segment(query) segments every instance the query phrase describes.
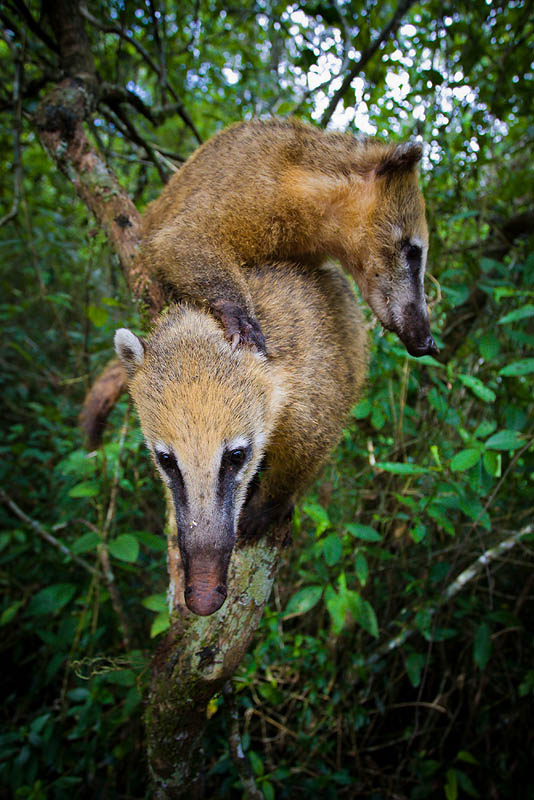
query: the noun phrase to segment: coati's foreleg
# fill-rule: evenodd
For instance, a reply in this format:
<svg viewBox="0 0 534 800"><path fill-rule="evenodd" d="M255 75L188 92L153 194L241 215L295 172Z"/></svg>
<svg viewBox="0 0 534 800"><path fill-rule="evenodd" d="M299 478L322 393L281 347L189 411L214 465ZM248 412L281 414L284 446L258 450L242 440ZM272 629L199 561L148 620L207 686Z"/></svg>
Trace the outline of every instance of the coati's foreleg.
<svg viewBox="0 0 534 800"><path fill-rule="evenodd" d="M227 339L235 346L242 345L255 347L259 352L266 353L265 341L255 314L253 301L249 291L244 271L235 260L234 255L207 236L199 237L198 231L209 229L209 220L195 225L185 218L171 229L160 230L145 242L142 257L148 264L150 270L160 275L168 286L177 302L188 300L210 310L222 325ZM194 237L192 231L197 233Z"/></svg>
<svg viewBox="0 0 534 800"><path fill-rule="evenodd" d="M243 543L249 542L269 532L275 525L279 525L292 517L294 509L294 497L283 490L266 496L258 486L249 497L241 513L238 528L238 539Z"/></svg>
<svg viewBox="0 0 534 800"><path fill-rule="evenodd" d="M298 466L293 469L288 469L288 465L283 463L272 463L267 455L261 464L258 472L249 486L247 499L240 515L238 527L238 537L243 542L252 540L265 534L276 525L280 525L293 515L294 504L301 481L299 481Z"/></svg>

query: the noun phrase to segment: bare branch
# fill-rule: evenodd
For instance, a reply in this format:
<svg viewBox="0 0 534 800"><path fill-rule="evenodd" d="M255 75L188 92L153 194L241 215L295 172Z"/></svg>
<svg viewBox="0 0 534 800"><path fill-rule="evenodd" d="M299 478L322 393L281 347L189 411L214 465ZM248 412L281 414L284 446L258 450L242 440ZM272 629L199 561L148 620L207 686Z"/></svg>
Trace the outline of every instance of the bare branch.
<svg viewBox="0 0 534 800"><path fill-rule="evenodd" d="M66 556L92 574L97 576L101 575L99 571L84 559L76 555L65 545L54 536L44 529L42 525L28 516L7 494L4 490L0 488L0 498L11 510L18 518L24 522L46 541L62 552Z"/></svg>
<svg viewBox="0 0 534 800"><path fill-rule="evenodd" d="M448 602L485 569L487 565L498 558L518 544L523 536L534 533L534 525L529 525L485 551L446 588L437 602L426 611L431 615L433 615ZM402 632L378 647L365 661L365 665L371 665L390 652L400 647L414 634L420 631L416 625L408 625Z"/></svg>
<svg viewBox="0 0 534 800"><path fill-rule="evenodd" d="M120 103L126 103L132 106L138 111L153 125L157 125L157 120L154 114L154 110L147 106L143 101L136 93L122 87L106 82L102 82L100 92L100 101L109 105L115 109Z"/></svg>
<svg viewBox="0 0 534 800"><path fill-rule="evenodd" d="M229 680L223 688L223 692L227 714L229 738L229 748L231 757L240 777L245 793L246 800L264 800L264 796L257 786L249 760L243 750L239 729L239 717L233 687Z"/></svg>
<svg viewBox="0 0 534 800"><path fill-rule="evenodd" d="M156 168L164 185L169 179L169 172L163 166L161 159L158 158L151 145L140 135L135 127L128 117L119 106L113 109L116 117L120 122L120 126L116 127L122 127L123 135L143 149Z"/></svg>
<svg viewBox="0 0 534 800"><path fill-rule="evenodd" d="M184 105L162 72L160 67L156 64L150 55L140 43L125 31L117 26L104 24L90 13L86 7L80 6L80 14L95 27L105 33L112 33L123 39L136 49L143 59L158 76L161 80L165 79L165 86L176 102L176 108L177 112L185 124L190 128L198 142L201 143L202 139L187 111Z"/></svg>
<svg viewBox="0 0 534 800"><path fill-rule="evenodd" d="M399 26L403 17L416 0L401 0L397 9L390 21L372 42L355 63L345 77L340 88L335 93L330 103L322 117L320 123L322 127L326 127L336 109L338 104L345 94L356 76L362 71L381 45Z"/></svg>
<svg viewBox="0 0 534 800"><path fill-rule="evenodd" d="M102 568L105 582L111 598L112 605L123 633L123 643L126 650L130 649L131 642L130 627L122 602L112 566L107 541L108 536L115 513L118 484L120 473L120 458L129 424L129 407L126 414L119 438L119 451L117 457L117 462L113 478L107 511L100 535L101 541L98 548L98 555Z"/></svg>
<svg viewBox="0 0 534 800"><path fill-rule="evenodd" d="M32 32L38 36L41 40L52 52L56 52L57 50L56 44L33 17L31 13L22 0L13 0L13 7L22 18Z"/></svg>

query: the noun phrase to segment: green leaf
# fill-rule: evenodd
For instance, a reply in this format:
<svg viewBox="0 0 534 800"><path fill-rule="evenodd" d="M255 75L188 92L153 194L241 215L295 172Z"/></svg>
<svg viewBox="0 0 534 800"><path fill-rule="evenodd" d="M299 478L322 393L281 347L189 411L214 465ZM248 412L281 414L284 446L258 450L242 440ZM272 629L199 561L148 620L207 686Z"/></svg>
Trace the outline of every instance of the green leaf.
<svg viewBox="0 0 534 800"><path fill-rule="evenodd" d="M427 528L422 522L418 521L415 526L411 528L410 533L412 540L416 543L420 543L425 537L427 533Z"/></svg>
<svg viewBox="0 0 534 800"><path fill-rule="evenodd" d="M491 450L490 450L483 453L483 464L486 472L494 477L500 477L502 469L502 459L501 454Z"/></svg>
<svg viewBox="0 0 534 800"><path fill-rule="evenodd" d="M116 558L128 562L132 563L136 561L139 553L139 542L135 537L129 534L123 534L115 539L110 541L108 545L110 553Z"/></svg>
<svg viewBox="0 0 534 800"><path fill-rule="evenodd" d="M360 583L365 587L369 574L369 569L367 560L363 552L359 551L356 553L355 566L356 575Z"/></svg>
<svg viewBox="0 0 534 800"><path fill-rule="evenodd" d="M517 449L523 445L523 441L515 430L501 430L486 440L485 447L490 450L513 450Z"/></svg>
<svg viewBox="0 0 534 800"><path fill-rule="evenodd" d="M74 584L66 583L58 583L47 587L33 596L28 606L27 613L33 615L44 615L51 614L58 611L62 608L71 600L75 593L77 588Z"/></svg>
<svg viewBox="0 0 534 800"><path fill-rule="evenodd" d="M457 753L457 759L464 762L476 765L479 763L473 755L467 751L462 750Z"/></svg>
<svg viewBox="0 0 534 800"><path fill-rule="evenodd" d="M507 324L512 322L516 322L523 319L534 316L534 305L528 304L514 310L503 316L498 320L497 324Z"/></svg>
<svg viewBox="0 0 534 800"><path fill-rule="evenodd" d="M379 632L377 618L374 610L371 604L367 601L362 599L358 593L352 591L347 593L347 597L349 606L349 610L355 621L358 624L371 635L376 638Z"/></svg>
<svg viewBox="0 0 534 800"><path fill-rule="evenodd" d="M326 562L329 566L333 566L340 560L342 553L342 542L338 534L333 533L328 536L321 542L322 548L322 554Z"/></svg>
<svg viewBox="0 0 534 800"><path fill-rule="evenodd" d="M261 790L263 794L264 800L275 800L275 793L273 785L268 781L264 780L261 784Z"/></svg>
<svg viewBox="0 0 534 800"><path fill-rule="evenodd" d="M325 591L325 603L331 618L332 629L336 635L345 627L346 616L348 611L348 601L345 593L336 593L332 586L328 585Z"/></svg>
<svg viewBox="0 0 534 800"><path fill-rule="evenodd" d="M147 597L142 600L142 605L146 608L152 611L157 612L162 612L168 609L168 604L167 597L166 593L159 593Z"/></svg>
<svg viewBox="0 0 534 800"><path fill-rule="evenodd" d="M492 362L498 355L500 348L499 342L494 333L485 333L480 339L479 346L481 355L486 362Z"/></svg>
<svg viewBox="0 0 534 800"><path fill-rule="evenodd" d="M4 609L0 617L0 627L5 625L9 623L16 615L23 603L23 601L16 601Z"/></svg>
<svg viewBox="0 0 534 800"><path fill-rule="evenodd" d="M480 449L470 448L458 452L451 461L450 467L452 471L464 471L471 468L479 462L481 455Z"/></svg>
<svg viewBox="0 0 534 800"><path fill-rule="evenodd" d="M305 614L317 604L321 597L323 591L323 587L319 585L311 585L301 589L294 594L290 599L284 613L284 618L290 616L299 616Z"/></svg>
<svg viewBox="0 0 534 800"><path fill-rule="evenodd" d="M457 800L458 796L458 789L456 771L453 769L449 769L446 774L447 780L444 789L446 797L446 800Z"/></svg>
<svg viewBox="0 0 534 800"><path fill-rule="evenodd" d="M158 552L163 552L167 550L167 542L165 536L157 535L144 531L136 531L135 535L139 542L149 548Z"/></svg>
<svg viewBox="0 0 534 800"><path fill-rule="evenodd" d="M522 376L534 373L534 358L527 358L512 363L504 367L499 371L499 375L504 376Z"/></svg>
<svg viewBox="0 0 534 800"><path fill-rule="evenodd" d="M468 388L480 399L488 403L493 403L496 399L496 393L488 387L479 379L471 375L467 375L459 374L458 377L461 382Z"/></svg>
<svg viewBox="0 0 534 800"><path fill-rule="evenodd" d="M98 484L92 481L85 481L80 483L75 486L68 492L68 496L73 498L92 497L97 495L100 490Z"/></svg>
<svg viewBox="0 0 534 800"><path fill-rule="evenodd" d="M356 419L361 419L366 417L370 414L372 409L370 401L367 399L363 399L356 404L353 408L350 415Z"/></svg>
<svg viewBox="0 0 534 800"><path fill-rule="evenodd" d="M485 623L480 623L475 634L473 649L473 658L476 665L482 670L484 670L489 660L492 651L491 632L489 626Z"/></svg>
<svg viewBox="0 0 534 800"><path fill-rule="evenodd" d="M100 537L96 532L90 531L77 539L71 547L72 552L76 554L80 554L88 552L95 549L100 542Z"/></svg>
<svg viewBox="0 0 534 800"><path fill-rule="evenodd" d="M254 771L257 776L262 776L264 773L264 765L262 760L258 754L254 750L249 750L248 754L252 767Z"/></svg>
<svg viewBox="0 0 534 800"><path fill-rule="evenodd" d="M152 638L154 638L161 633L167 630L170 626L170 618L168 610L166 610L159 613L154 620L151 627L150 636Z"/></svg>
<svg viewBox="0 0 534 800"><path fill-rule="evenodd" d="M376 405L373 409L371 416L371 424L375 430L380 430L384 426L386 419L380 406Z"/></svg>
<svg viewBox="0 0 534 800"><path fill-rule="evenodd" d="M422 670L425 665L426 661L425 655L413 652L408 654L404 660L406 671L412 686L416 688L420 685Z"/></svg>
<svg viewBox="0 0 534 800"><path fill-rule="evenodd" d="M376 468L385 471L395 474L406 475L417 475L426 474L431 471L427 468L414 464L408 463L386 462L376 462Z"/></svg>
<svg viewBox="0 0 534 800"><path fill-rule="evenodd" d="M318 503L309 502L302 505L302 509L316 524L316 528L315 533L318 538L325 530L331 527L331 524L326 510Z"/></svg>
<svg viewBox="0 0 534 800"><path fill-rule="evenodd" d="M479 424L475 430L473 435L477 438L484 438L490 435L497 428L497 423L493 420L484 420Z"/></svg>
<svg viewBox="0 0 534 800"><path fill-rule="evenodd" d="M345 526L346 530L354 537L365 541L374 542L379 542L382 540L382 536L370 526L357 523L347 523Z"/></svg>
<svg viewBox="0 0 534 800"><path fill-rule="evenodd" d="M107 322L108 318L108 311L104 308L94 305L89 305L87 309L87 315L91 322L97 327L101 327Z"/></svg>

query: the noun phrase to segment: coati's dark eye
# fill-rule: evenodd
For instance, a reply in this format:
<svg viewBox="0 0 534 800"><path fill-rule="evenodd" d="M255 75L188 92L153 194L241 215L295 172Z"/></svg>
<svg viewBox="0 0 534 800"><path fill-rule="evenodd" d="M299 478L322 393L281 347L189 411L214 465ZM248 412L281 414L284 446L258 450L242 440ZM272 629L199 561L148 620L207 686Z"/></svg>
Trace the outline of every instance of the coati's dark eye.
<svg viewBox="0 0 534 800"><path fill-rule="evenodd" d="M161 467L169 474L171 474L178 471L178 465L176 459L172 454L164 452L156 452L157 459Z"/></svg>
<svg viewBox="0 0 534 800"><path fill-rule="evenodd" d="M405 255L408 265L411 269L415 271L421 266L422 256L422 250L420 246L413 244L408 244L405 248Z"/></svg>
<svg viewBox="0 0 534 800"><path fill-rule="evenodd" d="M239 469L244 463L246 459L247 455L247 450L242 448L238 448L228 452L228 461L235 469Z"/></svg>

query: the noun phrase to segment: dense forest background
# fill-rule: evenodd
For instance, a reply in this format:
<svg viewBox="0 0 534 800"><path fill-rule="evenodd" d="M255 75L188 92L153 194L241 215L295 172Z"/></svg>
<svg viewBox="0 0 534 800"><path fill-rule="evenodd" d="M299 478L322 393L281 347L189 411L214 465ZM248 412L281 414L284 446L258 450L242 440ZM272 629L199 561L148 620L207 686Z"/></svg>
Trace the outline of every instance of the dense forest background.
<svg viewBox="0 0 534 800"><path fill-rule="evenodd" d="M296 511L293 546L288 550L256 639L233 681L245 748L264 799L298 797L421 800L428 797L533 798L534 706L534 397L533 117L532 6L521 0L461 0L446 2L319 0L290 5L262 0L230 5L213 0L94 2L80 8L98 76L98 99L85 130L141 211L195 147L226 124L255 116L296 115L315 124L401 141L414 136L425 143L421 174L431 234L427 289L440 358L411 359L393 335L383 333L368 314L372 356L366 393L347 422L342 442L315 487ZM111 355L113 330L125 324L142 329L143 321L104 234L40 144L33 118L38 104L62 76L53 30L40 3L6 0L2 7L0 114L1 373L0 554L3 697L0 772L1 796L36 800L84 798L144 798L148 789L142 709L153 651L167 626L164 501L126 398L116 405L100 451L87 453L76 421L85 392ZM244 791L228 750L230 716L222 695L210 702L206 760L207 796L240 798Z"/></svg>

